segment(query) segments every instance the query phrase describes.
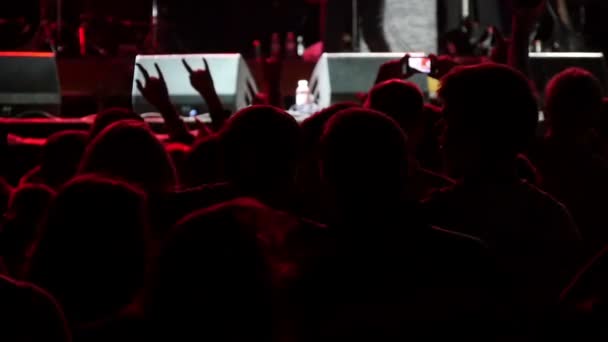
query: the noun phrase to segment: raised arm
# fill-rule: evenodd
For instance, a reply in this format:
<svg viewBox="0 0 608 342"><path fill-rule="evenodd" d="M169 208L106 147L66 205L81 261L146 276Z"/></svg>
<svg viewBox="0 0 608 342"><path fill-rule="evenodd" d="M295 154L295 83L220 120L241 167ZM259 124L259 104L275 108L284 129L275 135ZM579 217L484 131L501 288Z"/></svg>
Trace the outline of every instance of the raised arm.
<svg viewBox="0 0 608 342"><path fill-rule="evenodd" d="M196 70L192 69L185 59L181 59L183 64L190 76L190 82L192 86L203 98L207 104L212 121L212 128L214 131L218 131L229 117L229 113L225 111L222 103L217 93L211 73L207 60L203 57L203 61L205 68L204 70L200 69Z"/></svg>
<svg viewBox="0 0 608 342"><path fill-rule="evenodd" d="M142 74L145 80L145 84L138 80L136 81L138 89L145 99L160 112L165 122L171 140L190 144L194 142L195 138L188 130L185 124L179 115L171 101L165 80L158 64L154 64L159 77L152 77L146 69L138 63L136 66Z"/></svg>
<svg viewBox="0 0 608 342"><path fill-rule="evenodd" d="M509 49L508 58L508 64L526 74L528 74L529 45L531 32L538 21L541 15L546 8L546 0L513 0L512 39Z"/></svg>

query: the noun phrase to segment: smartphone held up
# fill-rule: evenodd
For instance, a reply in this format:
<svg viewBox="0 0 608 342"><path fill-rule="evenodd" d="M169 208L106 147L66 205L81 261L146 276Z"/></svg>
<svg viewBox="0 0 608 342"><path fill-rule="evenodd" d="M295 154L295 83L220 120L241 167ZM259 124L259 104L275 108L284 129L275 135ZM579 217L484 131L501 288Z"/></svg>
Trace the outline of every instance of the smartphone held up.
<svg viewBox="0 0 608 342"><path fill-rule="evenodd" d="M432 71L432 58L427 55L418 54L412 55L404 59L403 72L406 75L417 73L430 74Z"/></svg>

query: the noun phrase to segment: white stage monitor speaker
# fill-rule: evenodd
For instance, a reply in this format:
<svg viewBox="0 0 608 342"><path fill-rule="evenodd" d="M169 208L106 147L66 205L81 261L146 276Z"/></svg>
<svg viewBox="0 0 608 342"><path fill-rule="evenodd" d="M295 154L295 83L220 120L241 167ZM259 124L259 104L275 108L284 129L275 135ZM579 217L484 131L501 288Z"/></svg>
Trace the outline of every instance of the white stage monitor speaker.
<svg viewBox="0 0 608 342"><path fill-rule="evenodd" d="M20 117L29 113L42 112L55 116L60 114L61 104L61 90L56 59L54 53L28 52L0 52L0 117Z"/></svg>
<svg viewBox="0 0 608 342"><path fill-rule="evenodd" d="M204 100L190 84L189 75L182 62L184 58L194 70L205 68L203 58L207 61L216 90L225 108L234 112L252 104L257 91L257 86L246 62L240 54L190 54L186 55L138 55L135 62L141 64L153 78L157 76L155 62L159 66L165 78L171 99L183 116L193 116L209 112ZM145 82L140 70L136 67L134 73L132 92L132 101L134 112L141 114L157 111L141 95L137 87L137 80Z"/></svg>
<svg viewBox="0 0 608 342"><path fill-rule="evenodd" d="M406 53L324 53L315 68L309 83L315 102L322 108L326 108L336 103L347 101L358 101L357 95L368 92L374 85L380 67L385 63L389 61L402 58ZM417 84L427 96L429 92L429 85L428 76L423 74L417 74L407 80Z"/></svg>

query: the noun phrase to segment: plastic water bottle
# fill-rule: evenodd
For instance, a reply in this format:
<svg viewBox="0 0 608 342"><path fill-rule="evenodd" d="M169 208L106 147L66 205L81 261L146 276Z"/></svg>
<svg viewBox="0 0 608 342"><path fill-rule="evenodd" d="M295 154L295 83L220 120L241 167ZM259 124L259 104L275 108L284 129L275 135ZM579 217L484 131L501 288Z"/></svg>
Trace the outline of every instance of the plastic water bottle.
<svg viewBox="0 0 608 342"><path fill-rule="evenodd" d="M303 108L308 105L310 104L311 97L309 85L307 80L302 80L298 81L298 86L296 90L296 107L299 108Z"/></svg>
<svg viewBox="0 0 608 342"><path fill-rule="evenodd" d="M296 90L295 103L289 111L298 121L303 121L319 109L315 103L307 80L298 80L298 86Z"/></svg>

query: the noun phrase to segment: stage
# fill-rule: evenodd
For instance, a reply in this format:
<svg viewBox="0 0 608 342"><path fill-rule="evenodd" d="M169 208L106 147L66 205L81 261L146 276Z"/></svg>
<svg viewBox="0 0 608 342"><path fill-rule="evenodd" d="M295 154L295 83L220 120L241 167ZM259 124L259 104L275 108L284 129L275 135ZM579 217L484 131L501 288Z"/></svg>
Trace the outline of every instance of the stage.
<svg viewBox="0 0 608 342"><path fill-rule="evenodd" d="M62 107L61 116L68 118L77 118L89 115L97 112L101 109L113 106L130 107L135 58L112 58L90 57L88 58L59 58L57 63L62 92ZM298 80L309 79L316 63L307 62L300 60L285 60L282 65L281 94L287 105L292 105ZM263 79L262 71L256 65L255 60L248 60L248 64L253 75L258 82L258 87Z"/></svg>

